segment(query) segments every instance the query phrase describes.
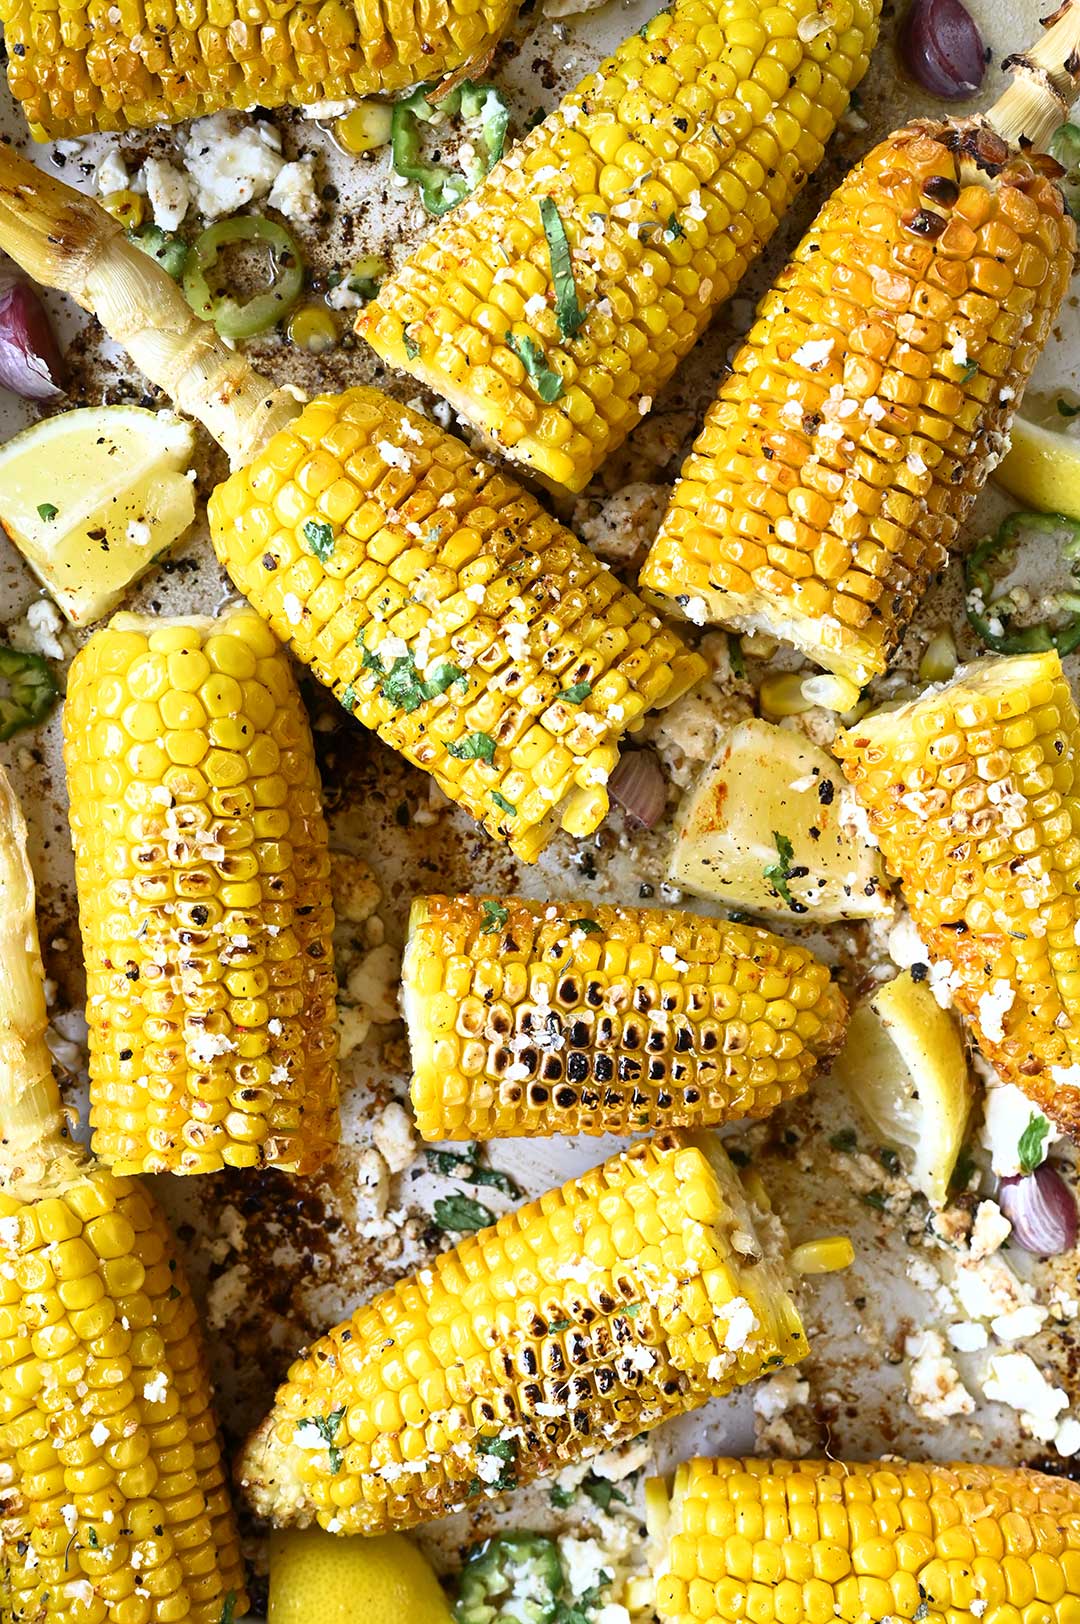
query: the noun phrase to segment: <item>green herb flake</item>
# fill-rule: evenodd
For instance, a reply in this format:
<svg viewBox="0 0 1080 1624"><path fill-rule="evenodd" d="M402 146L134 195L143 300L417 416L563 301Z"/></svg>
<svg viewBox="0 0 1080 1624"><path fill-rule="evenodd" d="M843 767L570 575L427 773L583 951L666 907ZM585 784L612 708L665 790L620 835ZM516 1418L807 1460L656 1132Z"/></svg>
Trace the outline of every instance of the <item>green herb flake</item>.
<svg viewBox="0 0 1080 1624"><path fill-rule="evenodd" d="M592 693L592 684L586 680L573 685L560 693L558 697L571 704L579 705Z"/></svg>
<svg viewBox="0 0 1080 1624"><path fill-rule="evenodd" d="M590 1475L582 1485L585 1495L602 1511L608 1511L613 1501L627 1504L626 1496L607 1479Z"/></svg>
<svg viewBox="0 0 1080 1624"><path fill-rule="evenodd" d="M566 1509L573 1503L573 1492L556 1484L551 1487L549 1494L549 1498L552 1505L559 1509Z"/></svg>
<svg viewBox="0 0 1080 1624"><path fill-rule="evenodd" d="M513 816L517 816L517 807L497 791L491 791L491 798L497 807L508 815Z"/></svg>
<svg viewBox="0 0 1080 1624"><path fill-rule="evenodd" d="M766 866L763 871L764 877L788 906L795 911L798 907L790 892L789 883L794 853L792 842L787 836L777 831L773 831L773 839L778 855L778 861Z"/></svg>
<svg viewBox="0 0 1080 1624"><path fill-rule="evenodd" d="M637 1318L645 1305L640 1302L633 1302L626 1305L624 1309L625 1314L632 1320Z"/></svg>
<svg viewBox="0 0 1080 1624"><path fill-rule="evenodd" d="M979 362L972 360L967 363L964 367L961 374L960 383L968 383L979 371Z"/></svg>
<svg viewBox="0 0 1080 1624"><path fill-rule="evenodd" d="M484 1165L474 1165L471 1173L468 1177L469 1181L479 1186L495 1188L513 1199L521 1198L521 1190L509 1175L497 1169Z"/></svg>
<svg viewBox="0 0 1080 1624"><path fill-rule="evenodd" d="M420 353L420 347L409 333L407 324L402 323L402 336L403 344L407 358L411 360L416 358Z"/></svg>
<svg viewBox="0 0 1080 1624"><path fill-rule="evenodd" d="M539 397L546 404L552 404L563 396L564 388L560 374L546 365L544 353L533 339L527 335L519 336L508 330L504 338L505 345L521 362Z"/></svg>
<svg viewBox="0 0 1080 1624"><path fill-rule="evenodd" d="M862 1199L865 1204L878 1211L886 1211L886 1196L879 1190L875 1189L863 1194Z"/></svg>
<svg viewBox="0 0 1080 1624"><path fill-rule="evenodd" d="M961 1147L949 1181L950 1187L963 1191L967 1189L977 1165L970 1152L969 1148L966 1144Z"/></svg>
<svg viewBox="0 0 1080 1624"><path fill-rule="evenodd" d="M1058 398L1056 404L1056 409L1060 416L1067 419L1071 419L1080 414L1080 404L1071 404L1062 398Z"/></svg>
<svg viewBox="0 0 1080 1624"><path fill-rule="evenodd" d="M737 680L744 680L746 676L746 668L739 636L730 632L726 634L728 656L732 672Z"/></svg>
<svg viewBox="0 0 1080 1624"><path fill-rule="evenodd" d="M480 934L493 934L501 930L506 924L508 917L508 909L501 903L486 898L482 903L483 922L480 928Z"/></svg>
<svg viewBox="0 0 1080 1624"><path fill-rule="evenodd" d="M99 1549L99 1537L95 1528L89 1527L87 1533L87 1538L89 1547L95 1550Z"/></svg>
<svg viewBox="0 0 1080 1624"><path fill-rule="evenodd" d="M571 1322L567 1319L559 1319L549 1323L546 1334L551 1336L561 1334L570 1328Z"/></svg>
<svg viewBox="0 0 1080 1624"><path fill-rule="evenodd" d="M325 562L334 553L335 541L333 528L323 520L308 519L302 527L304 537L311 551L320 562Z"/></svg>
<svg viewBox="0 0 1080 1624"><path fill-rule="evenodd" d="M452 1196L438 1198L433 1205L433 1217L436 1224L444 1230L462 1233L470 1233L495 1223L495 1217L486 1207L463 1193L458 1193Z"/></svg>
<svg viewBox="0 0 1080 1624"><path fill-rule="evenodd" d="M358 696L354 687L351 683L346 686L341 695L340 703L351 715L354 711L358 700Z"/></svg>
<svg viewBox="0 0 1080 1624"><path fill-rule="evenodd" d="M226 1595L220 1616L219 1624L234 1624L237 1597L235 1591L230 1590Z"/></svg>
<svg viewBox="0 0 1080 1624"><path fill-rule="evenodd" d="M476 1442L476 1453L495 1458L502 1463L502 1469L497 1478L484 1484L488 1492L502 1492L518 1487L515 1470L518 1450L516 1440L499 1436L490 1438L480 1437Z"/></svg>
<svg viewBox="0 0 1080 1624"><path fill-rule="evenodd" d="M676 214L673 211L669 216L666 229L666 234L673 240L680 240L685 238L686 233L679 221Z"/></svg>
<svg viewBox="0 0 1080 1624"><path fill-rule="evenodd" d="M878 1158L882 1165L890 1174L895 1176L901 1174L901 1164L900 1157L894 1149L887 1147L880 1147L878 1151Z"/></svg>
<svg viewBox="0 0 1080 1624"><path fill-rule="evenodd" d="M597 921L587 918L578 918L570 921L570 929L583 931L586 935L598 933L602 933L602 928Z"/></svg>
<svg viewBox="0 0 1080 1624"><path fill-rule="evenodd" d="M493 762L495 747L495 740L487 732L476 731L466 735L460 740L447 745L448 754L459 760L481 760L489 764Z"/></svg>
<svg viewBox="0 0 1080 1624"><path fill-rule="evenodd" d="M464 680L464 674L459 667L450 662L443 662L429 678L420 678L411 650L395 658L389 672L379 654L370 652L361 642L363 653L363 668L377 672L384 679L379 690L381 697L394 706L410 714L426 702L445 693L453 683Z"/></svg>
<svg viewBox="0 0 1080 1624"><path fill-rule="evenodd" d="M849 1127L840 1130L829 1139L830 1147L837 1151L850 1154L855 1151L857 1143L857 1137L854 1129Z"/></svg>
<svg viewBox="0 0 1080 1624"><path fill-rule="evenodd" d="M1017 1153L1021 1173L1026 1176L1032 1174L1045 1158L1046 1152L1045 1143L1050 1127L1048 1119L1039 1113L1033 1112L1025 1129L1019 1139Z"/></svg>
<svg viewBox="0 0 1080 1624"><path fill-rule="evenodd" d="M540 198L539 211L548 246L552 278L556 300L556 315L561 336L568 340L576 336L586 318L586 313L578 301L570 248L564 225L554 200L548 196Z"/></svg>
<svg viewBox="0 0 1080 1624"><path fill-rule="evenodd" d="M175 1284L171 1284L167 1294L169 1300L178 1300L181 1296L181 1291Z"/></svg>
<svg viewBox="0 0 1080 1624"><path fill-rule="evenodd" d="M43 521L49 522L56 518L59 509L54 505L48 502L37 505L37 511L39 516Z"/></svg>

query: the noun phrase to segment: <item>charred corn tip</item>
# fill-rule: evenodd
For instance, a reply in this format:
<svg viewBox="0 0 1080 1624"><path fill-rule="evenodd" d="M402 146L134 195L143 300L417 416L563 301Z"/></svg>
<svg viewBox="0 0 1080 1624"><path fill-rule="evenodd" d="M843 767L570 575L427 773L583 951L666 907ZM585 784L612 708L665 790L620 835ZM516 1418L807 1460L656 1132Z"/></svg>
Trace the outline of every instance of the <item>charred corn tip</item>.
<svg viewBox="0 0 1080 1624"><path fill-rule="evenodd" d="M919 121L882 142L835 191L768 295L690 454L640 578L647 591L692 620L774 631L813 660L860 686L882 670L1005 444L1008 427L1070 277L1076 232L1055 183L980 126Z"/></svg>
<svg viewBox="0 0 1080 1624"><path fill-rule="evenodd" d="M180 9L157 0L142 6L123 4L101 15L92 0L77 0L60 10L41 6L34 0L0 0L8 57L8 83L37 140L77 136L92 132L175 123L217 111L347 100L379 92L393 93L425 79L438 79L494 44L512 12L511 0L461 0L436 12L407 0L381 11L338 0L310 9L297 0L258 0L254 5L228 0L215 6L196 0Z"/></svg>
<svg viewBox="0 0 1080 1624"><path fill-rule="evenodd" d="M432 895L413 904L403 969L403 997L413 1059L412 1099L420 1133L429 1140L565 1133L625 1133L760 1117L807 1088L818 1061L841 1042L846 1006L824 965L803 949L754 926L721 922L682 912Z"/></svg>
<svg viewBox="0 0 1080 1624"><path fill-rule="evenodd" d="M57 1193L21 1201L0 1192L0 1471L5 1485L0 1590L5 1618L64 1624L77 1619L113 1624L152 1624L153 1619L218 1624L226 1611L245 1614L244 1568L230 1506L196 1313L165 1222L140 1186L98 1169L78 1174Z"/></svg>
<svg viewBox="0 0 1080 1624"><path fill-rule="evenodd" d="M286 655L257 614L242 610L221 619L143 620L125 613L93 635L72 664L64 713L65 751L87 981L92 1123L96 1153L120 1171L205 1172L228 1166L274 1165L293 1171L315 1171L337 1138L333 918L327 837L309 725Z"/></svg>
<svg viewBox="0 0 1080 1624"><path fill-rule="evenodd" d="M1052 1624L1071 1624L1080 1608L1080 1487L1070 1481L1018 1469L967 1465L696 1459L677 1468L669 1505L662 1509L663 1486L647 1485L658 1506L649 1524L656 1544L656 1611L665 1624L734 1624L745 1617L748 1593L760 1624L826 1624L837 1617L858 1624L880 1618L966 1624L1038 1612Z"/></svg>
<svg viewBox="0 0 1080 1624"><path fill-rule="evenodd" d="M623 736L654 706L670 703L703 675L706 666L530 495L437 426L370 388L314 401L249 464L216 489L210 503L211 531L219 557L244 595L355 717L413 763L430 772L443 791L523 859L533 861L559 826L578 836L596 829L608 810L606 784Z"/></svg>
<svg viewBox="0 0 1080 1624"><path fill-rule="evenodd" d="M816 167L877 37L878 0L838 0L825 13L811 0L684 0L628 40L500 163L484 183L433 232L357 318L357 328L383 359L423 380L517 459L558 485L577 491L632 429L775 229L793 196ZM577 303L554 285L550 240L539 209L543 199L554 204L570 251Z"/></svg>
<svg viewBox="0 0 1080 1624"><path fill-rule="evenodd" d="M736 1173L713 1137L671 1134L637 1146L465 1239L423 1271L360 1309L294 1364L269 1416L240 1457L238 1475L253 1509L278 1524L317 1522L334 1532L369 1534L416 1525L561 1468L801 1356L807 1348L785 1267L756 1230Z"/></svg>
<svg viewBox="0 0 1080 1624"><path fill-rule="evenodd" d="M835 1236L802 1243L792 1250L789 1262L792 1273L797 1276L816 1275L842 1271L853 1265L856 1253L852 1242L848 1236Z"/></svg>
<svg viewBox="0 0 1080 1624"><path fill-rule="evenodd" d="M888 866L898 875L913 920L934 962L946 965L954 1004L971 1025L980 1048L1000 1076L1018 1086L1070 1133L1080 1129L1080 1100L1075 1083L1080 1063L1080 811L1080 719L1056 652L983 660L959 669L952 681L894 710L869 716L837 737L837 752L867 814Z"/></svg>

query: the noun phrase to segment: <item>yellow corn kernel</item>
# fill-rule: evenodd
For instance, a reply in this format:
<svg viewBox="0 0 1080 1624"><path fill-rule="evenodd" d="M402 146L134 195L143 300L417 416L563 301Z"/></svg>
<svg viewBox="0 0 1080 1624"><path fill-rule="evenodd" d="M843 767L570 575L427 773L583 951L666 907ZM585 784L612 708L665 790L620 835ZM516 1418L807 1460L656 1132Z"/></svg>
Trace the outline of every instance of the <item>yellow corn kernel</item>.
<svg viewBox="0 0 1080 1624"><path fill-rule="evenodd" d="M877 37L879 0L841 0L822 14L811 0L682 0L629 38L501 162L461 209L440 223L357 319L357 329L383 359L421 379L496 440L505 452L557 484L578 491L636 424L770 237L792 198L818 163ZM544 198L554 204L571 249L580 321L570 330L553 290L550 249L540 211Z"/></svg>
<svg viewBox="0 0 1080 1624"><path fill-rule="evenodd" d="M91 637L71 666L64 717L66 762L87 983L92 1141L97 1154L120 1172L199 1172L263 1164L312 1173L337 1140L335 1013L330 868L318 775L307 718L288 662L268 626L245 609L221 619L144 620L123 613Z"/></svg>
<svg viewBox="0 0 1080 1624"><path fill-rule="evenodd" d="M942 627L931 636L920 660L917 673L920 681L927 684L951 680L958 662L956 643L951 628Z"/></svg>
<svg viewBox="0 0 1080 1624"><path fill-rule="evenodd" d="M144 197L127 188L104 195L101 200L103 207L128 230L132 230L141 225L145 217L146 201Z"/></svg>
<svg viewBox="0 0 1080 1624"><path fill-rule="evenodd" d="M974 1624L984 1616L1035 1608L1052 1624L1070 1624L1080 1607L1080 1489L1074 1482L1021 1469L965 1464L914 1464L891 1458L884 1462L694 1459L678 1467L669 1499L661 1479L647 1483L656 1612L663 1624L743 1624L748 1587L754 1596L753 1618L761 1624L831 1624L837 1617L854 1622L887 1613L899 1621L926 1620L928 1624Z"/></svg>
<svg viewBox="0 0 1080 1624"><path fill-rule="evenodd" d="M355 717L413 763L432 773L439 787L523 859L533 861L566 817L582 835L596 828L608 809L605 784L622 737L652 707L670 703L703 675L706 666L529 494L428 420L371 389L359 388L315 400L249 464L216 489L209 505L214 548L239 589Z"/></svg>
<svg viewBox="0 0 1080 1624"><path fill-rule="evenodd" d="M1076 234L1055 182L999 142L992 163L970 163L963 134L954 124L921 120L879 144L833 193L765 300L684 466L639 580L652 596L696 620L769 627L815 662L861 686L884 670L915 606L938 570L988 474L1069 281Z"/></svg>
<svg viewBox="0 0 1080 1624"><path fill-rule="evenodd" d="M331 312L322 305L304 305L293 312L288 321L287 332L291 342L315 354L325 353L337 343L338 337L337 325Z"/></svg>
<svg viewBox="0 0 1080 1624"><path fill-rule="evenodd" d="M806 696L804 689L804 676L798 672L783 672L770 675L762 681L759 691L759 698L763 715L778 718L801 714L813 707L814 701Z"/></svg>
<svg viewBox="0 0 1080 1624"><path fill-rule="evenodd" d="M314 1521L334 1532L371 1534L413 1526L557 1470L597 1448L621 1441L805 1354L807 1348L784 1265L755 1227L735 1170L714 1138L673 1133L638 1145L479 1232L353 1314L294 1363L270 1413L242 1452L237 1475L253 1509L279 1526ZM446 1396L422 1390L434 1370L445 1375Z"/></svg>
<svg viewBox="0 0 1080 1624"><path fill-rule="evenodd" d="M842 1271L853 1264L855 1257L854 1247L848 1236L834 1236L800 1244L792 1250L790 1261L791 1270L796 1276L822 1274Z"/></svg>
<svg viewBox="0 0 1080 1624"><path fill-rule="evenodd" d="M847 1008L828 971L808 951L753 925L725 923L680 912L565 903L431 896L413 903L402 972L403 1002L412 1053L412 1099L419 1131L428 1140L607 1132L619 1134L762 1117L806 1088L816 1067L842 1040Z"/></svg>
<svg viewBox="0 0 1080 1624"><path fill-rule="evenodd" d="M393 109L391 104L369 99L335 121L333 128L335 138L348 154L355 155L382 147L390 141L391 136Z"/></svg>
<svg viewBox="0 0 1080 1624"><path fill-rule="evenodd" d="M1080 718L1056 651L981 660L961 669L952 682L894 710L870 716L837 737L836 750L863 806L888 866L898 875L912 919L934 962L948 965L953 1004L971 1026L979 1047L1001 1077L1016 1085L1070 1134L1080 1128L1080 1095L1072 1082L1080 1059Z"/></svg>
<svg viewBox="0 0 1080 1624"><path fill-rule="evenodd" d="M71 0L61 10L43 8L37 0L0 0L0 15L8 51L8 83L37 140L179 122L221 110L331 102L400 91L427 79L437 79L491 50L514 9L508 0L458 0L434 12L418 0L401 0L386 8L358 6L351 0L325 0L315 11L296 0L246 6L235 0L187 0L179 7L166 0L126 3L103 10L97 0Z"/></svg>

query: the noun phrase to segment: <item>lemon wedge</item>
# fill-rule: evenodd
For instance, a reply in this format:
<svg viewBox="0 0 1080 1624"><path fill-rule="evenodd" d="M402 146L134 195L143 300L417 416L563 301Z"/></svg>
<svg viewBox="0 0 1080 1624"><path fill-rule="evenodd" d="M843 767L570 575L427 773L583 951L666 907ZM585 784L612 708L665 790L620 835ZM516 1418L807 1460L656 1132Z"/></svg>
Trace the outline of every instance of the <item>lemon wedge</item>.
<svg viewBox="0 0 1080 1624"><path fill-rule="evenodd" d="M1058 425L1051 425L1018 415L1012 425L1010 450L995 471L994 478L1023 508L1048 513L1060 513L1080 522L1080 437L1066 431L1065 421L1058 416Z"/></svg>
<svg viewBox="0 0 1080 1624"><path fill-rule="evenodd" d="M417 1548L400 1535L341 1538L318 1529L274 1533L270 1546L269 1624L425 1624L452 1624L451 1611L434 1573Z"/></svg>
<svg viewBox="0 0 1080 1624"><path fill-rule="evenodd" d="M853 1011L844 1048L832 1068L857 1109L866 1118L881 1144L901 1152L909 1180L935 1207L945 1205L949 1182L962 1145L974 1093L958 1024L948 1011L941 1008L925 982L916 982L907 970L883 986Z"/></svg>
<svg viewBox="0 0 1080 1624"><path fill-rule="evenodd" d="M192 427L171 414L124 406L77 409L50 417L17 434L0 449L0 524L71 623L84 626L108 614L134 580L185 532L195 517L195 492L187 474L193 450Z"/></svg>

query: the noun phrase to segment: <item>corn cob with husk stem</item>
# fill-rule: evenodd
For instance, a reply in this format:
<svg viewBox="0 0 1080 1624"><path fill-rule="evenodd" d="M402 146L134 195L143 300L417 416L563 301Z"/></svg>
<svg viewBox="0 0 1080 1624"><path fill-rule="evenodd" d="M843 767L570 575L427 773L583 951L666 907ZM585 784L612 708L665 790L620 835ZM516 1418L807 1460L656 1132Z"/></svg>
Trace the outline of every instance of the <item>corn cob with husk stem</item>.
<svg viewBox="0 0 1080 1624"><path fill-rule="evenodd" d="M167 4L96 6L92 0L78 0L59 9L28 0L0 0L7 52L8 83L37 140L176 123L213 112L329 102L403 90L417 82L441 78L489 55L514 10L512 0L450 0L438 6L399 0L383 8L352 0L327 0L315 7L298 0L275 0L272 5L244 5L228 0L209 6L199 0L177 7Z"/></svg>
<svg viewBox="0 0 1080 1624"><path fill-rule="evenodd" d="M807 1345L773 1222L757 1226L737 1173L713 1136L673 1133L638 1145L471 1236L353 1314L296 1359L267 1419L248 1441L236 1470L252 1509L278 1526L318 1524L332 1532L372 1534L412 1526L559 1470L805 1355Z"/></svg>
<svg viewBox="0 0 1080 1624"><path fill-rule="evenodd" d="M531 496L424 418L369 388L318 398L302 409L287 391L277 390L192 313L178 287L101 208L4 148L0 149L0 244L38 281L61 288L94 314L144 371L223 445L237 470L210 502L211 533L219 557L242 593L350 712L416 765L518 855L532 861L559 826L578 836L594 831L608 810L607 784L623 734L639 725L647 709L673 701L704 674L705 665Z"/></svg>
<svg viewBox="0 0 1080 1624"><path fill-rule="evenodd" d="M771 236L793 198L822 159L824 148L864 72L877 35L879 0L841 0L824 13L810 0L679 0L627 40L504 159L474 193L440 224L357 318L357 328L383 359L421 379L496 441L501 449L556 484L578 491L637 423Z"/></svg>
<svg viewBox="0 0 1080 1624"><path fill-rule="evenodd" d="M1080 1130L1080 720L1056 651L981 660L959 670L953 680L895 709L869 716L837 738L835 749L868 817L887 864L898 876L911 917L927 950L933 978L969 1023L982 1052L1002 1078L1020 1087L1037 1107L1074 1135Z"/></svg>
<svg viewBox="0 0 1080 1624"><path fill-rule="evenodd" d="M677 911L431 895L413 902L403 965L402 995L412 1054L412 1101L420 1134L429 1140L565 1133L622 1134L762 1117L806 1089L818 1063L839 1049L845 1024L846 1004L827 967L805 949L752 925L712 920Z"/></svg>
<svg viewBox="0 0 1080 1624"><path fill-rule="evenodd" d="M639 580L650 595L691 619L775 634L857 687L884 670L915 608L1007 444L1009 425L1068 285L1076 236L1045 147L1067 109L1080 69L1080 11L1071 7L1028 55L1012 59L1016 81L989 112L960 120L918 119L878 145L833 193L762 305L687 461Z"/></svg>
<svg viewBox="0 0 1080 1624"><path fill-rule="evenodd" d="M751 1615L757 1624L871 1624L883 1618L932 1624L1003 1624L1010 1619L1038 1618L1048 1624L1071 1624L1080 1610L1080 1487L1065 1478L1015 1468L964 1464L915 1464L892 1457L882 1462L697 1459L678 1466L671 1491L660 1478L645 1485L655 1609L663 1624L735 1624Z"/></svg>
<svg viewBox="0 0 1080 1624"><path fill-rule="evenodd" d="M86 972L90 1057L90 1119L95 1153L119 1172L195 1173L266 1164L308 1175L320 1168L338 1138L332 898L327 834L310 726L289 663L264 621L247 609L214 619L144 619L123 613L92 636L71 665L64 713L65 759Z"/></svg>
<svg viewBox="0 0 1080 1624"><path fill-rule="evenodd" d="M46 1043L47 1016L25 827L7 778L0 773L0 1348L0 1619L51 1624L90 1619L99 1624L211 1624L246 1610L244 1579L196 1315L168 1226L144 1189L94 1163L68 1135Z"/></svg>

